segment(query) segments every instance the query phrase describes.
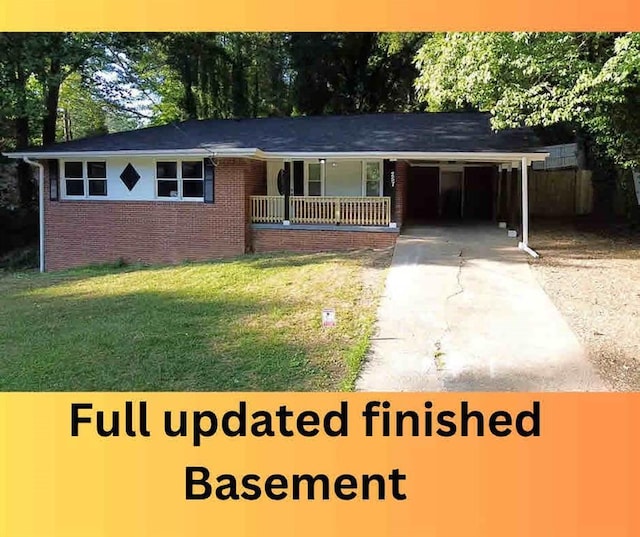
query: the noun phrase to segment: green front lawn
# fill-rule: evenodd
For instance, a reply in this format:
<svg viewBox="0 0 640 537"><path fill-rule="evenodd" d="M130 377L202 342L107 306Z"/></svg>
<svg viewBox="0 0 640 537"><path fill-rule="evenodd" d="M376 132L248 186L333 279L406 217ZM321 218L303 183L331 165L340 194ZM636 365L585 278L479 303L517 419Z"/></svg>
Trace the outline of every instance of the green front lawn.
<svg viewBox="0 0 640 537"><path fill-rule="evenodd" d="M364 251L341 254L247 256L230 261L147 268L118 268L100 267L50 274L22 273L0 275L0 390L210 390L328 390L351 389L372 333L376 306L391 252ZM321 328L321 310L326 307L336 308L338 323L337 328Z"/></svg>

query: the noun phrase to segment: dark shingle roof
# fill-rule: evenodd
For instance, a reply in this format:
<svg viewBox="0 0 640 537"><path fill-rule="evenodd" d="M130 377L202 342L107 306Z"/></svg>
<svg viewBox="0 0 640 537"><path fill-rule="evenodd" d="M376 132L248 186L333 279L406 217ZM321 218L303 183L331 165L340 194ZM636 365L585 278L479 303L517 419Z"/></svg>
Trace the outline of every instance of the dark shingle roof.
<svg viewBox="0 0 640 537"><path fill-rule="evenodd" d="M382 114L272 118L232 120L193 120L156 127L95 137L57 144L44 148L44 151L134 151L179 150L203 148L210 150L236 148L257 148L267 152L360 152L364 151L397 152L505 152L532 151L539 143L530 129L518 129L496 132L491 131L489 113L390 113Z"/></svg>

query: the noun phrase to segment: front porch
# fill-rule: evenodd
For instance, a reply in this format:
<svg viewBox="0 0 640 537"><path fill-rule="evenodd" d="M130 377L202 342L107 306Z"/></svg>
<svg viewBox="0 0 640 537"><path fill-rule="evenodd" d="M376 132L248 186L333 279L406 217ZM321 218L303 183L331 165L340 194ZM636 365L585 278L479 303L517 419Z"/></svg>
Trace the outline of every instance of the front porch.
<svg viewBox="0 0 640 537"><path fill-rule="evenodd" d="M348 226L386 226L395 227L391 220L391 197L383 196L367 197L311 196L251 196L250 200L251 208L251 223L256 224L302 224L317 225L324 224Z"/></svg>

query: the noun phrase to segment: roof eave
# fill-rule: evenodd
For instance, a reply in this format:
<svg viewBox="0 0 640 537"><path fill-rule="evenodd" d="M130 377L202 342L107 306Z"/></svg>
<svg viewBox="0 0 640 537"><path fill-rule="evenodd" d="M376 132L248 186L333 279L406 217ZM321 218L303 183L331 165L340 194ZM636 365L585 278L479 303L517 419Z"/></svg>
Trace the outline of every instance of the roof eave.
<svg viewBox="0 0 640 537"><path fill-rule="evenodd" d="M76 150L58 151L51 150L47 151L19 151L2 153L9 158L20 159L24 158L41 159L70 158L111 157L149 157L170 156L183 157L181 156L194 157L256 157L260 151L256 148L229 148L219 149L194 148L190 149L154 150L142 150L80 151Z"/></svg>
<svg viewBox="0 0 640 537"><path fill-rule="evenodd" d="M451 160L505 162L518 161L525 157L529 162L538 161L543 161L549 156L548 152L505 151L447 152L434 152L378 151L338 152L266 152L258 151L258 157L272 159L292 159L353 158L383 158L407 160L429 160L436 161Z"/></svg>
<svg viewBox="0 0 640 537"><path fill-rule="evenodd" d="M518 161L526 157L528 162L543 161L549 156L548 152L497 151L491 152L480 151L472 152L418 152L396 151L364 151L350 152L328 151L296 152L264 151L257 148L194 148L192 149L168 150L128 150L106 151L19 151L4 153L6 157L18 159L24 158L39 159L67 158L114 157L159 157L163 156L188 157L218 157L255 158L267 160L274 159L284 160L326 158L347 159L382 158L408 160L431 160L436 161L451 160L493 162L501 162Z"/></svg>

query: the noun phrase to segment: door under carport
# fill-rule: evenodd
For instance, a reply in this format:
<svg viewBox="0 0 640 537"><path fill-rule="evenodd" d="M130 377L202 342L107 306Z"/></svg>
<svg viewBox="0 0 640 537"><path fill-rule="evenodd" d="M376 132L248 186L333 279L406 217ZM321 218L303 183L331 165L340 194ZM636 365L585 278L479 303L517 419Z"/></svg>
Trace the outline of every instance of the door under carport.
<svg viewBox="0 0 640 537"><path fill-rule="evenodd" d="M408 181L406 211L406 221L413 222L440 220L491 220L495 218L497 170L495 166L480 165L472 166L435 166L419 164L410 166Z"/></svg>

